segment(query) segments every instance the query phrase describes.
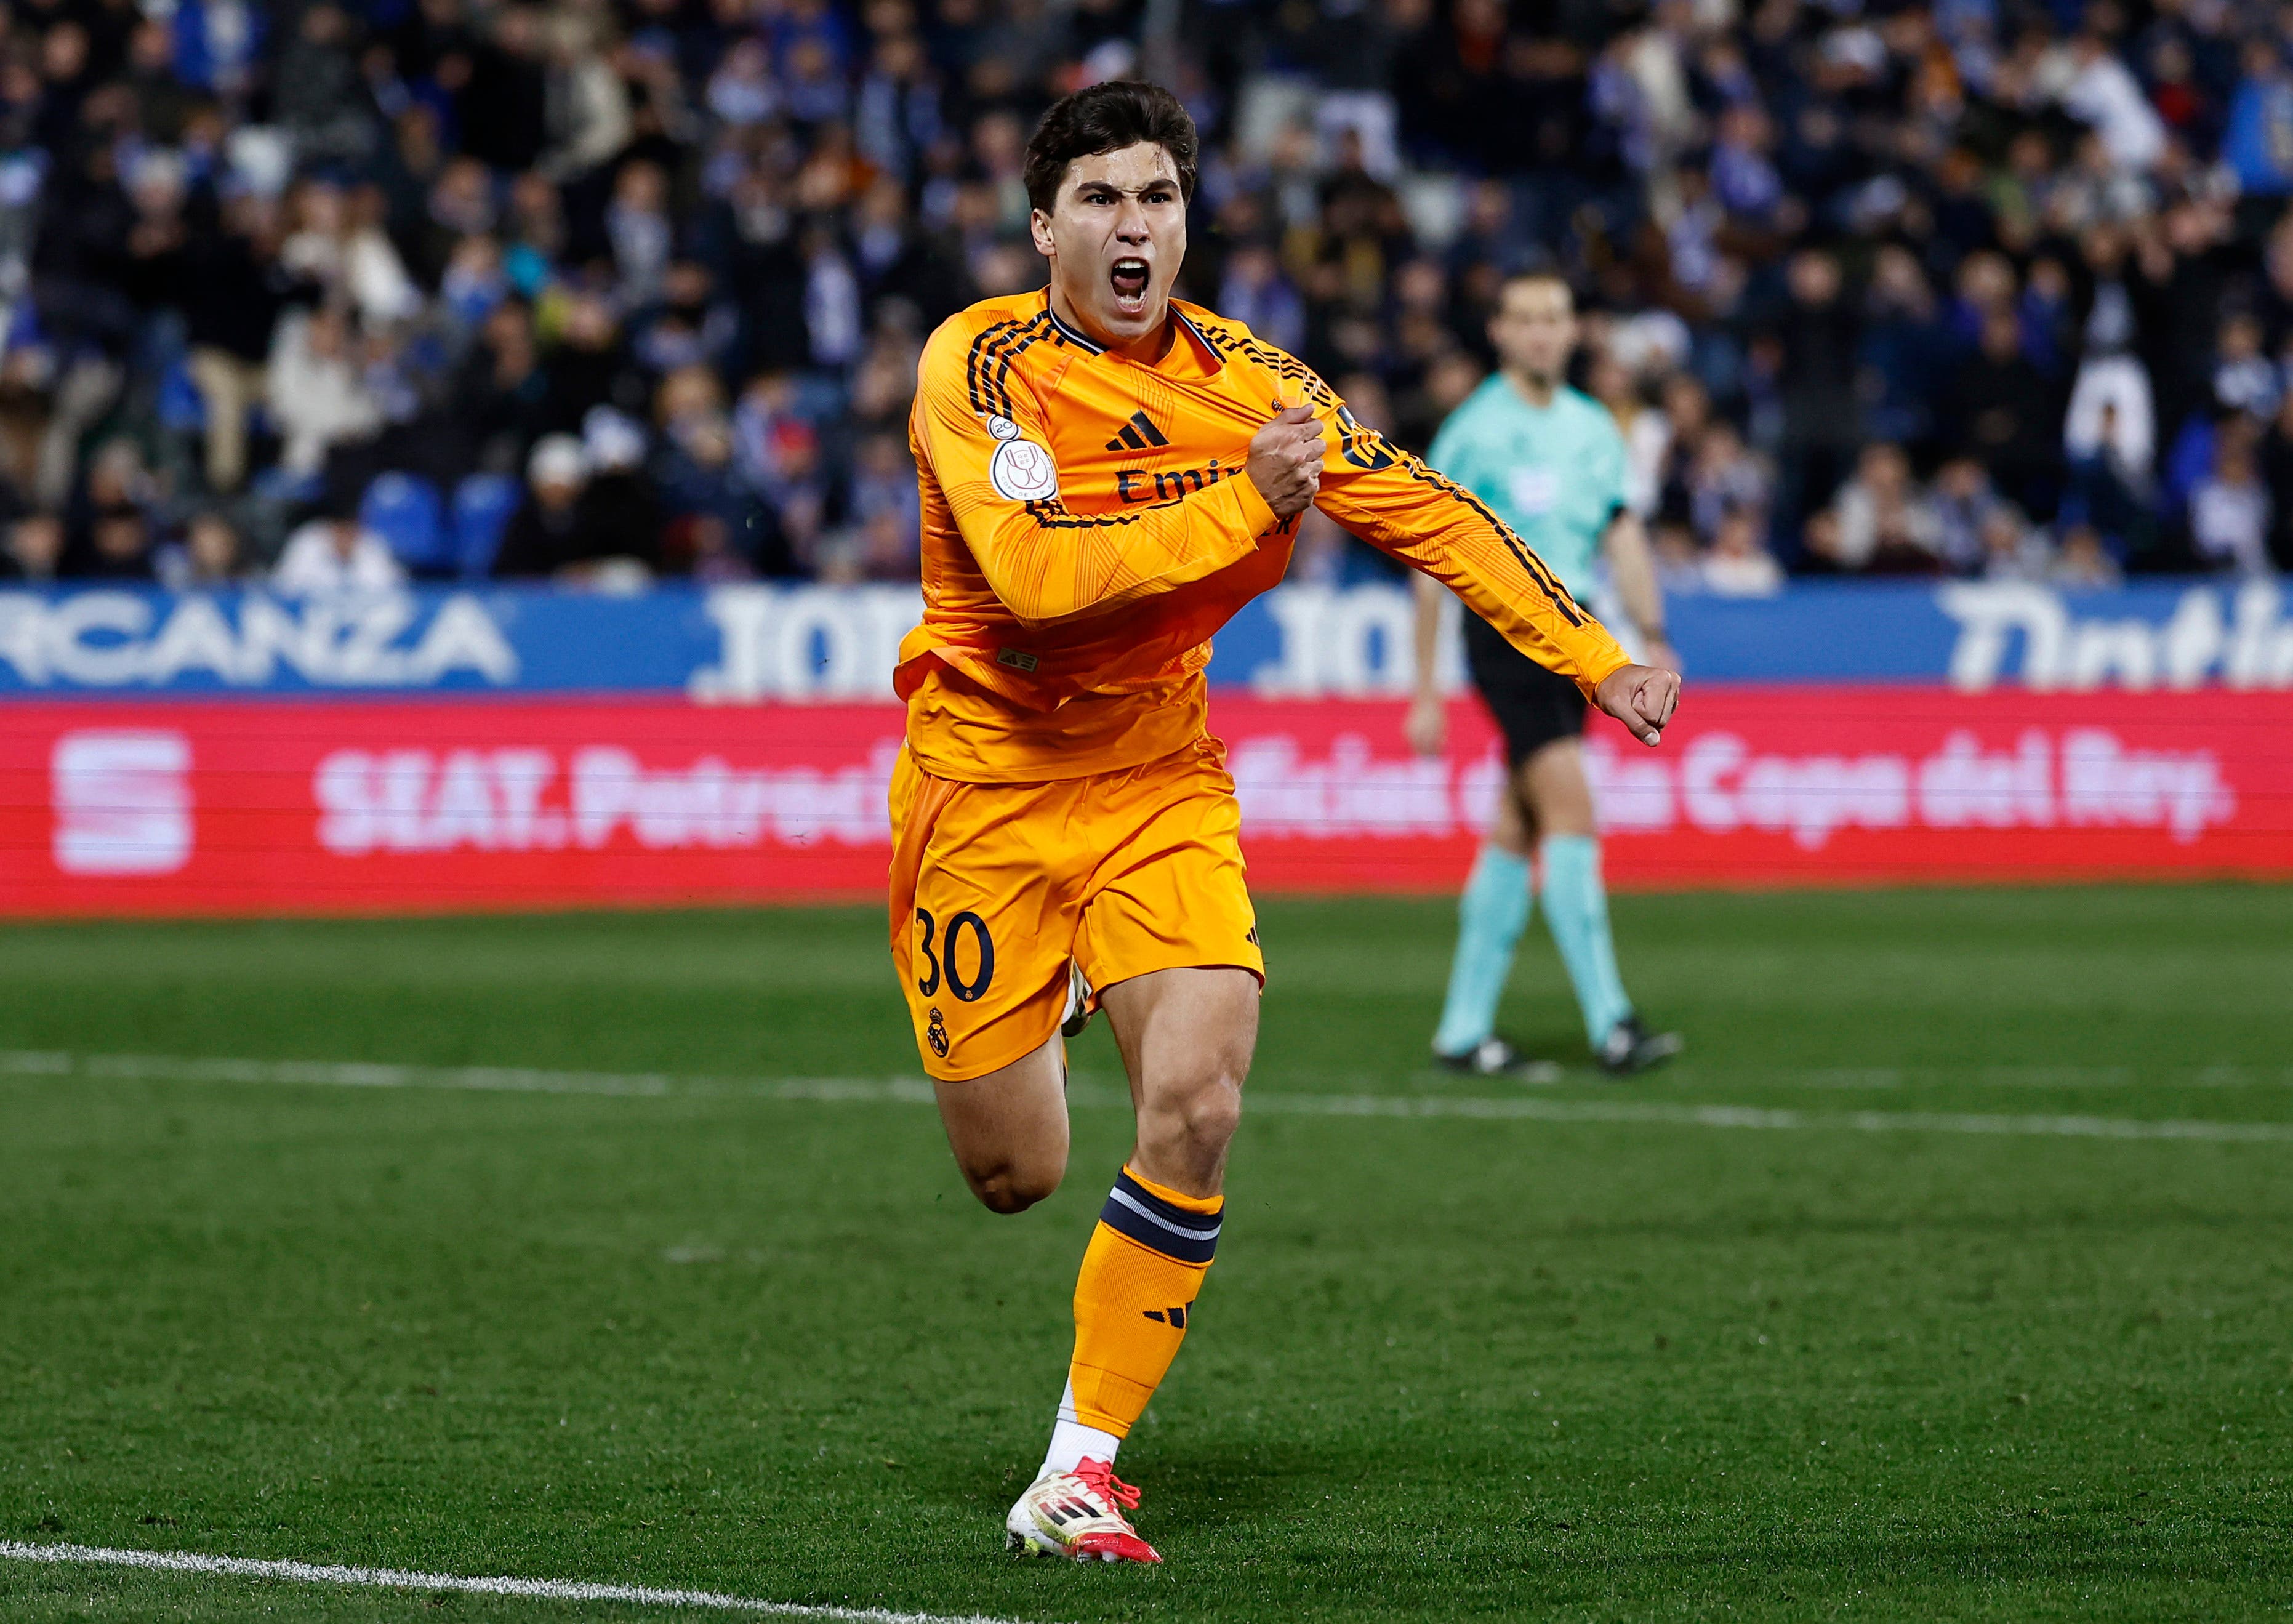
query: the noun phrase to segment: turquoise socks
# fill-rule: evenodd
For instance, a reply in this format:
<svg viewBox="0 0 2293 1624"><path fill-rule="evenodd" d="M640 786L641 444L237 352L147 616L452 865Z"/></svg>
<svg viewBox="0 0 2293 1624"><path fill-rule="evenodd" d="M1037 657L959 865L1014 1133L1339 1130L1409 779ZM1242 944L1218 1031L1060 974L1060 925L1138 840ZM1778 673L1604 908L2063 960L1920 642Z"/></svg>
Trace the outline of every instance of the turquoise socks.
<svg viewBox="0 0 2293 1624"><path fill-rule="evenodd" d="M1560 953L1584 1018L1590 1043L1597 1051L1616 1023L1633 1012L1616 964L1597 837L1553 835L1542 841L1542 894L1548 926ZM1450 1001L1454 1007L1457 984L1453 975ZM1460 939L1459 965L1464 962L1464 943Z"/></svg>
<svg viewBox="0 0 2293 1624"><path fill-rule="evenodd" d="M1527 861L1496 846L1486 843L1479 852L1459 905L1460 930L1445 1006L1433 1044L1438 1052L1452 1056L1470 1051L1492 1035L1497 1006L1510 973L1514 950L1531 913L1530 873ZM1602 909L1602 941L1606 940L1605 913Z"/></svg>
<svg viewBox="0 0 2293 1624"><path fill-rule="evenodd" d="M1527 861L1495 845L1482 847L1460 902L1458 940L1442 1017L1433 1042L1436 1052L1451 1056L1466 1052L1492 1035L1496 1010L1511 970L1514 950L1531 914L1530 872ZM1597 837L1553 835L1541 842L1542 894L1547 922L1581 1006L1590 1043L1597 1050L1616 1024L1633 1012L1616 964Z"/></svg>

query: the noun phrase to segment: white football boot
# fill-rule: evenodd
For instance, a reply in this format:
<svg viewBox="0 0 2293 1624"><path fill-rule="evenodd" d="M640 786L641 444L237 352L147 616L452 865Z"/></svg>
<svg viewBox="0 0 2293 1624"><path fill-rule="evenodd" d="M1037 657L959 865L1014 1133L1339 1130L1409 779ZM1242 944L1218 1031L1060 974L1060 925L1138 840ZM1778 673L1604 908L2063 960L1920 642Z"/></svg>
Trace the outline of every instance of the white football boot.
<svg viewBox="0 0 2293 1624"><path fill-rule="evenodd" d="M1123 1513L1139 1504L1139 1490L1114 1478L1110 1462L1085 1458L1072 1472L1046 1472L1022 1494L1007 1516L1007 1548L1019 1554L1060 1556L1075 1561L1161 1563L1161 1555L1140 1538Z"/></svg>
<svg viewBox="0 0 2293 1624"><path fill-rule="evenodd" d="M1062 1037L1072 1039L1079 1036L1089 1025L1093 1011L1090 1001L1093 990L1078 965L1071 960L1068 991L1062 1014L1060 1030Z"/></svg>

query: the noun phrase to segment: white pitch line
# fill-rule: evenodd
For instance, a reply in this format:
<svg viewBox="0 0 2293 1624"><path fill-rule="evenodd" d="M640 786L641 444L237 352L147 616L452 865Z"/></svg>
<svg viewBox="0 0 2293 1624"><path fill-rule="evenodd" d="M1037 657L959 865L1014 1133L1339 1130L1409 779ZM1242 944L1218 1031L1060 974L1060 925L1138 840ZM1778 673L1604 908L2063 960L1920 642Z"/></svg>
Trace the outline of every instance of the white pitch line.
<svg viewBox="0 0 2293 1624"><path fill-rule="evenodd" d="M164 1552L0 1540L0 1560L77 1565L93 1564L143 1570L347 1586L517 1596L541 1600L623 1604L741 1612L783 1618L831 1620L843 1624L1017 1624L1020 1621L975 1614L953 1615L782 1603L708 1591L504 1577L475 1577L399 1570L237 1558L186 1552Z"/></svg>
<svg viewBox="0 0 2293 1624"><path fill-rule="evenodd" d="M1875 1111L1823 1112L1729 1105L1700 1106L1657 1102L1424 1096L1324 1096L1263 1091L1248 1096L1245 1112L1395 1118L1430 1117L1642 1124L1778 1131L1842 1129L1863 1132L1927 1132L1994 1135L2293 1143L2293 1123L2062 1116Z"/></svg>
<svg viewBox="0 0 2293 1624"><path fill-rule="evenodd" d="M2127 1140L2293 1143L2293 1123L2021 1114L1805 1110L1733 1105L1450 1095L1325 1094L1260 1088L1249 1095L1249 1112L1333 1117L1620 1123L1743 1130L1898 1132ZM320 1062L0 1051L0 1076L84 1076L92 1078L613 1095L724 1094L831 1103L930 1104L936 1098L931 1084L917 1078L736 1078L342 1062ZM1082 1108L1130 1109L1128 1092L1080 1082L1068 1089L1069 1102Z"/></svg>
<svg viewBox="0 0 2293 1624"><path fill-rule="evenodd" d="M396 1088L412 1087L494 1091L628 1095L662 1095L685 1080L660 1075L563 1072L504 1068L432 1068L386 1063L288 1061L124 1054L80 1056L58 1052L0 1052L0 1075L71 1076L134 1080L280 1084L349 1087Z"/></svg>

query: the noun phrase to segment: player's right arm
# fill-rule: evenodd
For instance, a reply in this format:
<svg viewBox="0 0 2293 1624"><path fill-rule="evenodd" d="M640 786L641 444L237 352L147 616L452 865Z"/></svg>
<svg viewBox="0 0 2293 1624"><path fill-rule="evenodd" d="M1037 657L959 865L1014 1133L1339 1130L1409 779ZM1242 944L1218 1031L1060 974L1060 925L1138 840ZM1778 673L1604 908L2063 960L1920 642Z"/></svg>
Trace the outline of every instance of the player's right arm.
<svg viewBox="0 0 2293 1624"><path fill-rule="evenodd" d="M1174 590L1236 564L1252 551L1267 531L1301 510L1313 493L1309 486L1292 506L1278 471L1268 471L1254 440L1247 471L1179 498L1111 514L1077 515L1061 500L1045 411L1023 378L983 377L967 362L975 335L952 322L935 335L920 366L915 418L919 444L969 550L997 598L1024 626L1050 625ZM1315 424L1310 467L1319 467L1319 427ZM1277 513L1260 484L1270 485L1286 512Z"/></svg>
<svg viewBox="0 0 2293 1624"><path fill-rule="evenodd" d="M1332 454L1325 459L1319 506L1337 522L1381 549L1441 581L1509 641L1537 662L1573 678L1591 702L1619 719L1644 743L1656 744L1678 701L1677 673L1635 664L1599 621L1583 610L1533 551L1477 497L1361 425L1326 386L1309 375L1308 397L1333 426Z"/></svg>

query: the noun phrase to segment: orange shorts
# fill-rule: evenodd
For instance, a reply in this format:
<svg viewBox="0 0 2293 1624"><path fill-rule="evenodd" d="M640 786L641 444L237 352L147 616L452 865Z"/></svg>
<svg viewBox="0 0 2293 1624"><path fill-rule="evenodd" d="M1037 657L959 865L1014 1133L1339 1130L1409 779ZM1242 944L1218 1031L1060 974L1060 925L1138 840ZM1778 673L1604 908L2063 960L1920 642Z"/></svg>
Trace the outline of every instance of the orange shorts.
<svg viewBox="0 0 2293 1624"><path fill-rule="evenodd" d="M1239 843L1239 809L1219 743L1205 738L1187 749L1127 770L1044 784L963 784L928 775L903 751L891 785L890 940L927 1073L944 1082L976 1077L1030 1055L1057 1032L1067 994L1070 958L1096 990L1159 969L1236 965L1265 978Z"/></svg>

